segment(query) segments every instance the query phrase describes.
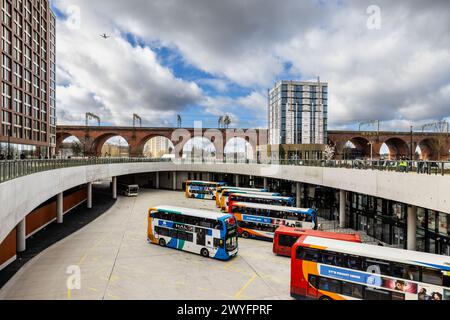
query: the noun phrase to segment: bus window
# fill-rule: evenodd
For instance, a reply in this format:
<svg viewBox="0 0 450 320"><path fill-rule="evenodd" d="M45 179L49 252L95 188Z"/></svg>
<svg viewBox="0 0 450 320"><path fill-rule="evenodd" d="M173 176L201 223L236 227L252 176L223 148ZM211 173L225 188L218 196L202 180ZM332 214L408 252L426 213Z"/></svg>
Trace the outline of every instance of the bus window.
<svg viewBox="0 0 450 320"><path fill-rule="evenodd" d="M363 297L363 287L362 285L352 284L354 283L343 282L342 285L342 294L348 296L353 297L358 299L362 299Z"/></svg>
<svg viewBox="0 0 450 320"><path fill-rule="evenodd" d="M392 292L392 300L401 300L401 301L405 300L405 294L403 293L397 292L393 291L395 292Z"/></svg>
<svg viewBox="0 0 450 320"><path fill-rule="evenodd" d="M338 266L342 266L343 264L343 258L335 253L327 252L323 251L321 256L322 258L322 263L329 265Z"/></svg>
<svg viewBox="0 0 450 320"><path fill-rule="evenodd" d="M297 258L302 260L314 262L318 262L319 258L319 254L318 250L314 249L299 247L298 246L297 254Z"/></svg>
<svg viewBox="0 0 450 320"><path fill-rule="evenodd" d="M214 238L214 247L223 247L224 243L223 245L223 240L221 239Z"/></svg>
<svg viewBox="0 0 450 320"><path fill-rule="evenodd" d="M443 286L446 287L450 287L450 276L448 275L447 275L443 277Z"/></svg>
<svg viewBox="0 0 450 320"><path fill-rule="evenodd" d="M331 279L320 277L319 280L319 289L322 290L335 293L340 293L340 282L339 280Z"/></svg>
<svg viewBox="0 0 450 320"><path fill-rule="evenodd" d="M368 300L391 300L390 296L390 292L381 290L377 290L369 287L366 287L365 292L365 299Z"/></svg>
<svg viewBox="0 0 450 320"><path fill-rule="evenodd" d="M360 257L356 256L350 256L352 255L348 256L347 262L348 268L356 270L361 270L362 268L362 262Z"/></svg>
<svg viewBox="0 0 450 320"><path fill-rule="evenodd" d="M298 239L297 237L293 236L286 235L280 234L279 237L279 245L281 246L292 247Z"/></svg>
<svg viewBox="0 0 450 320"><path fill-rule="evenodd" d="M423 268L422 271L422 282L428 283L429 284L433 284L441 286L443 281L442 276L443 276L441 271L427 268Z"/></svg>

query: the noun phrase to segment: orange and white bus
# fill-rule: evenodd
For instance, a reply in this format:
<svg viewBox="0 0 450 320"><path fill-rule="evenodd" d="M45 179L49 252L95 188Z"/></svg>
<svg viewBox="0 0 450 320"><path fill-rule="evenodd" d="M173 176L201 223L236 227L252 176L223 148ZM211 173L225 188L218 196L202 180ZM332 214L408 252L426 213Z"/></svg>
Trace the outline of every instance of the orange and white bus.
<svg viewBox="0 0 450 320"><path fill-rule="evenodd" d="M330 232L308 229L295 228L283 226L279 226L275 231L274 239L273 244L273 253L282 256L291 257L292 246L296 243L301 236L306 235L324 238L334 239L343 241L347 241L361 243L361 239L358 234L340 233Z"/></svg>
<svg viewBox="0 0 450 320"><path fill-rule="evenodd" d="M291 259L291 296L298 298L305 298L325 300L450 300L450 257L394 248L329 239L304 235L293 245Z"/></svg>
<svg viewBox="0 0 450 320"><path fill-rule="evenodd" d="M317 212L312 209L307 209L282 206L266 205L254 203L233 203L230 212L235 216L238 223L238 231L239 235L245 238L252 238L272 241L276 229L280 226L286 226L307 229L315 229L317 225Z"/></svg>
<svg viewBox="0 0 450 320"><path fill-rule="evenodd" d="M225 191L229 190L233 190L237 192L239 191L240 192L267 192L267 190L266 189L250 188L246 188L227 186L221 186L217 188L216 195L216 205L219 209L221 206L221 201L222 193Z"/></svg>
<svg viewBox="0 0 450 320"><path fill-rule="evenodd" d="M250 195L263 197L270 196L280 196L280 194L278 193L264 192L248 191L236 190L229 189L222 191L221 195L220 204L219 208L224 212L229 212L229 205L228 207L229 201L229 196L232 194L246 194Z"/></svg>

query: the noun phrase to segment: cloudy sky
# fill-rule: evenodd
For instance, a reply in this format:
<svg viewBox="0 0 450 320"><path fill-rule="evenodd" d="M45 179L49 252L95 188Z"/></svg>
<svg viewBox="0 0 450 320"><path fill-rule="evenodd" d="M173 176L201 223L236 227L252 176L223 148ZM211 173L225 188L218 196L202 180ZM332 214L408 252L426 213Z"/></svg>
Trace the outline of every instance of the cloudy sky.
<svg viewBox="0 0 450 320"><path fill-rule="evenodd" d="M204 126L217 126L218 115L231 114L234 127L264 127L267 123L267 90L279 79L309 80L319 76L329 83L329 127L333 129L355 128L360 121L378 119L382 121L382 129L407 130L411 124L417 125L450 117L450 3L446 0L406 0L402 1L376 0L366 1L284 0L51 0L57 19L57 101L59 124L82 124L87 110L100 115L104 124L131 125L133 112L139 114L148 126L176 125L176 114L182 115L183 126L192 126L194 121L201 120ZM379 7L381 20L368 8L371 4ZM104 32L112 36L106 40L100 37Z"/></svg>

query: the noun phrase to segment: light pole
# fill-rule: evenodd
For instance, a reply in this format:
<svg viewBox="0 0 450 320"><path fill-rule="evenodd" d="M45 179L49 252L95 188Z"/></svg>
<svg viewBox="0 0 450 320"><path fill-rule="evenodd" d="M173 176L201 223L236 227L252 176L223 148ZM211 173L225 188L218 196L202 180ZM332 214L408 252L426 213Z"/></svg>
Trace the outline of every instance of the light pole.
<svg viewBox="0 0 450 320"><path fill-rule="evenodd" d="M7 160L11 160L12 159L11 152L10 142L12 134L12 130L11 126L9 126L8 133L8 151Z"/></svg>

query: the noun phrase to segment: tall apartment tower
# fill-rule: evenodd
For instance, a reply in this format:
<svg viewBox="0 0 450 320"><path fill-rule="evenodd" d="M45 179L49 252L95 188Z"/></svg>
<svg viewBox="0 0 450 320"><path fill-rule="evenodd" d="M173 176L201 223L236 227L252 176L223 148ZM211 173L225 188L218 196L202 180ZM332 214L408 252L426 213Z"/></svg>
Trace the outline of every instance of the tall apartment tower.
<svg viewBox="0 0 450 320"><path fill-rule="evenodd" d="M269 91L268 111L269 127L269 142L271 145L288 144L327 144L328 102L328 84L323 82L322 83L319 78L317 82L291 81L280 81L275 84L274 88Z"/></svg>
<svg viewBox="0 0 450 320"><path fill-rule="evenodd" d="M1 67L2 71L1 80L1 92L2 98L0 120L0 156L10 156L17 157L23 153L28 156L50 156L54 155L56 144L56 106L55 93L56 79L55 54L56 34L55 30L56 20L47 0L2 0L1 11Z"/></svg>

